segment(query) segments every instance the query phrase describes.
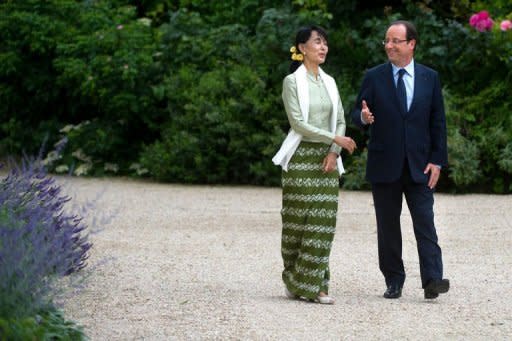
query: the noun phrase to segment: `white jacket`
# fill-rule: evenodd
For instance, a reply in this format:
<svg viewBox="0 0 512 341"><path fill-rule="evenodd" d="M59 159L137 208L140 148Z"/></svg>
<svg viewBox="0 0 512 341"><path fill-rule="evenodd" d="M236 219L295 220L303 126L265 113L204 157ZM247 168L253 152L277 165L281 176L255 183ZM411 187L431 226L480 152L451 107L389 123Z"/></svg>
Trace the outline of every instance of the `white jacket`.
<svg viewBox="0 0 512 341"><path fill-rule="evenodd" d="M272 159L273 163L276 165L280 165L284 171L288 171L288 164L302 140L302 135L291 129L283 142L279 150ZM303 64L293 73L295 77L297 88L297 96L299 101L299 105L305 122L308 122L309 106L309 91L307 77L307 70ZM335 133L337 120L337 108L339 97L338 90L334 79L319 68L319 74L325 85L332 104L331 125L330 124L331 132ZM337 159L337 166L340 176L345 172L343 165L341 154Z"/></svg>

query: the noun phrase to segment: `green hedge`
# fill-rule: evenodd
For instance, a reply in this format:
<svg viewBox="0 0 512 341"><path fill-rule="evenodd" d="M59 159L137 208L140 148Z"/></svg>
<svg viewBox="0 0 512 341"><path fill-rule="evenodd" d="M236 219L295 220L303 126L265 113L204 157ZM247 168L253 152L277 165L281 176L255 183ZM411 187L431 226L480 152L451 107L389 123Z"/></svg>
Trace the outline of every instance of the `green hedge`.
<svg viewBox="0 0 512 341"><path fill-rule="evenodd" d="M512 31L478 32L468 24L469 17L478 10L487 9L495 20L511 18L512 6L506 1L462 1L434 2L390 1L391 7L376 2L371 5L356 1L260 1L246 0L217 2L197 1L84 1L56 0L27 2L9 1L0 4L0 28L5 38L0 50L0 101L5 104L0 109L0 155L17 155L24 151L34 153L47 135L50 143L67 142L61 156L52 155L47 161L56 171L90 175L117 174L144 176L171 182L278 185L281 171L269 161L287 132L288 126L281 101L281 83L289 65L289 51L296 29L303 24L316 23L326 27L329 33L330 52L325 69L337 79L348 121L364 70L387 59L380 43L388 24L394 19L405 18L416 22L421 38L415 59L436 69L441 73L447 108L450 165L442 178L440 191L511 193L512 156L510 104ZM352 189L364 188L365 136L350 124L348 131L361 148L352 156L344 156L347 170L343 185Z"/></svg>

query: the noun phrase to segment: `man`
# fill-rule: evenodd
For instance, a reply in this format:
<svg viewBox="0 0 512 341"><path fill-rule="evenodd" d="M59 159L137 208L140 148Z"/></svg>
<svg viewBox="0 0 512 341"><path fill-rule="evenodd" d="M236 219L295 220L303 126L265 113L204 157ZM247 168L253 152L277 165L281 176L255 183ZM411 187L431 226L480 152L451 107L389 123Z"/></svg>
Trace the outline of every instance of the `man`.
<svg viewBox="0 0 512 341"><path fill-rule="evenodd" d="M417 30L412 23L405 21L396 21L389 26L383 43L389 62L375 67L366 72L352 117L354 124L369 130L368 156L366 178L371 184L377 222L379 265L386 281L387 289L384 294L385 298L400 298L405 278L405 274L402 257L402 240L400 222L403 194L411 214L418 250L422 285L425 299L433 299L449 290L449 281L443 278L442 257L434 224L433 201L433 192L439 178L441 167L447 164L446 125L441 86L437 72L414 61L414 53L418 38Z"/></svg>

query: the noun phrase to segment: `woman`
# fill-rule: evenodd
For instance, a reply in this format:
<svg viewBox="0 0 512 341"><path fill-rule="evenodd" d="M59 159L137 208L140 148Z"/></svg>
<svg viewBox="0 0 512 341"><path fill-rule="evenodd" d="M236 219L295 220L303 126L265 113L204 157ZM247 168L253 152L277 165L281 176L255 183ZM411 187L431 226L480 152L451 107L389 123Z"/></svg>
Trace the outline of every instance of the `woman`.
<svg viewBox="0 0 512 341"><path fill-rule="evenodd" d="M346 128L342 104L334 79L323 72L319 65L324 63L328 52L327 34L321 27L311 26L300 29L296 36L295 44L291 49L293 62L290 67L290 74L284 79L282 96L291 129L281 148L273 159L274 164L282 166L283 207L281 213L283 223L281 249L284 265L282 276L285 286L285 295L290 298L305 298L323 304L334 304L334 299L328 295L329 274L329 257L335 230L339 187L339 177L344 171L340 155L341 149L345 147L351 154L357 146L351 138L344 136Z"/></svg>

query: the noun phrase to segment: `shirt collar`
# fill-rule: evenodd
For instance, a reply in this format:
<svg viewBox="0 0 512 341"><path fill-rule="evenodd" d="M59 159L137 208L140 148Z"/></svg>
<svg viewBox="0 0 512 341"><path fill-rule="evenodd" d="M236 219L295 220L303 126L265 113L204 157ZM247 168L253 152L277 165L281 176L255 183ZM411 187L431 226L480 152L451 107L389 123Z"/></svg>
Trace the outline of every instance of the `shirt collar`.
<svg viewBox="0 0 512 341"><path fill-rule="evenodd" d="M313 72L307 71L307 77L311 80L315 82L317 82L321 81L321 76L319 71L318 77L317 79L317 75L316 77Z"/></svg>
<svg viewBox="0 0 512 341"><path fill-rule="evenodd" d="M406 71L406 73L412 77L414 77L414 59L412 59L410 63L404 67L402 68L405 69ZM398 67L392 63L391 63L394 77L395 76L397 76L398 72L401 68L399 67Z"/></svg>

